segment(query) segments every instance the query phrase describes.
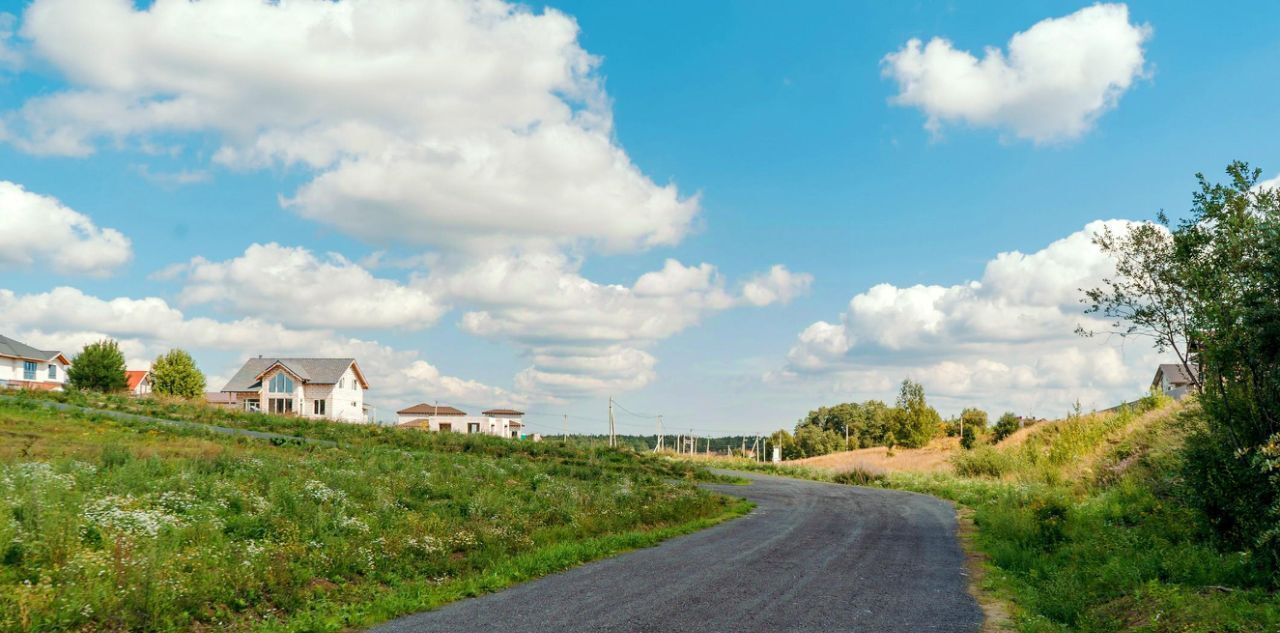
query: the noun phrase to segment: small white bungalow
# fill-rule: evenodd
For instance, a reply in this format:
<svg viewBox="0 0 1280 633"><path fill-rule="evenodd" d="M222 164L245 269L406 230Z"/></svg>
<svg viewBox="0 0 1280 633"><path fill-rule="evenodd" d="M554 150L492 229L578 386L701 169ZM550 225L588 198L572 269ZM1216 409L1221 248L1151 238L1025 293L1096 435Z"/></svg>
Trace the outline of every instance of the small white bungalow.
<svg viewBox="0 0 1280 633"><path fill-rule="evenodd" d="M60 352L40 350L0 334L0 387L51 390L62 390L67 380L67 370L72 363Z"/></svg>
<svg viewBox="0 0 1280 633"><path fill-rule="evenodd" d="M455 432L473 434L482 434L512 438L524 438L523 412L510 409L493 409L485 411L479 416L470 415L454 407L422 403L397 411L397 423L405 428L415 428L435 432Z"/></svg>

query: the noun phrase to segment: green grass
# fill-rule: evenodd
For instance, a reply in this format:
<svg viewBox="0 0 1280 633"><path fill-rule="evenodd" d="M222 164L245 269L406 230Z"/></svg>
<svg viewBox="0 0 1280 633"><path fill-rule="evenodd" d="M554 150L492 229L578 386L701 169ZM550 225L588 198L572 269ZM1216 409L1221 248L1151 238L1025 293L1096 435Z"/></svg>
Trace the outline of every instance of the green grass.
<svg viewBox="0 0 1280 633"><path fill-rule="evenodd" d="M706 526L748 510L750 505L701 491L693 483L710 478L697 468L623 451L324 423L214 411L191 405L70 395L60 399L159 416L323 437L341 442L338 448L287 445L46 409L29 399L0 402L0 631L109 630L192 630L334 631L365 625L487 591Z"/></svg>

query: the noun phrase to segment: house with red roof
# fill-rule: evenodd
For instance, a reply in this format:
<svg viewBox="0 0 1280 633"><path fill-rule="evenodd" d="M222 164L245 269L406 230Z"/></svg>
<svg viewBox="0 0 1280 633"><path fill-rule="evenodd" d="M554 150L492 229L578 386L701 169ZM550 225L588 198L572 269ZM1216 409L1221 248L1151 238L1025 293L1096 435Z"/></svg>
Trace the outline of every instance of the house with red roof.
<svg viewBox="0 0 1280 633"><path fill-rule="evenodd" d="M152 387L149 370L126 370L127 385L127 389L130 394L134 396L142 396L149 395L152 391Z"/></svg>

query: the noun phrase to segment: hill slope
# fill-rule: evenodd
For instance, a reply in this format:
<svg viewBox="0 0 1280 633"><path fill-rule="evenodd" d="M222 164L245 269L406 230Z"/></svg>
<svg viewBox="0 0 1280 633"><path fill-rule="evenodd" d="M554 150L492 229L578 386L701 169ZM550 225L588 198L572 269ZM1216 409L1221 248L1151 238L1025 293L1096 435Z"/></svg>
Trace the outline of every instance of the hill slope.
<svg viewBox="0 0 1280 633"><path fill-rule="evenodd" d="M103 630L339 630L434 606L692 529L742 510L741 505L696 489L693 469L625 452L335 424L216 411L188 405L106 398L89 404L248 428L264 428L336 439L339 447L301 446L46 409L35 400L0 401L0 631Z"/></svg>

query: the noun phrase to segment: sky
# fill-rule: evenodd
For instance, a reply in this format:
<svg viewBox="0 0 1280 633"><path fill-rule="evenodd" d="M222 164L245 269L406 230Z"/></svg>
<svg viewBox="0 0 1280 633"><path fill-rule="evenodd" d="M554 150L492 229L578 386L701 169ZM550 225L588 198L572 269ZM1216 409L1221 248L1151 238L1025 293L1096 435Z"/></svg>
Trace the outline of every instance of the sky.
<svg viewBox="0 0 1280 633"><path fill-rule="evenodd" d="M1110 268L1090 236L1189 209L1197 171L1216 178L1236 158L1280 177L1278 4L1246 1L1206 9L1185 3L973 2L566 2L523 4L496 1L0 0L0 332L39 347L74 352L91 340L115 338L135 369L174 346L191 351L216 391L248 356L353 356L366 372L380 417L421 401L475 410L520 407L535 432L604 433L608 398L616 399L619 432L651 432L660 413L669 431L712 435L765 432L788 426L820 404L892 398L904 377L919 381L944 415L968 406L1045 417L1116 404L1143 394L1160 359L1143 340L1076 336L1076 326L1103 331L1107 325L1083 313L1079 289L1099 284Z"/></svg>

